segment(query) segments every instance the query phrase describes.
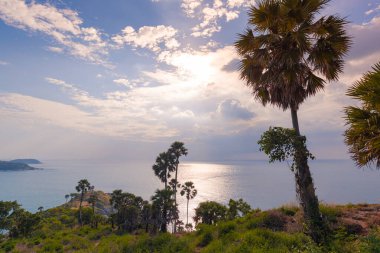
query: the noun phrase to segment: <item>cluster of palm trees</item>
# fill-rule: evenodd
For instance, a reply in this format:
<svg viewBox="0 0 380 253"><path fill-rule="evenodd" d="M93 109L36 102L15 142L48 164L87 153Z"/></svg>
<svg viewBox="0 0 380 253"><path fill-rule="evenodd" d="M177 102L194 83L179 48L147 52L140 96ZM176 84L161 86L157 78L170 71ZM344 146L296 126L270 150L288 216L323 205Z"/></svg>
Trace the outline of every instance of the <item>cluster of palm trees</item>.
<svg viewBox="0 0 380 253"><path fill-rule="evenodd" d="M152 198L153 204L160 203L161 208L160 213L161 226L160 230L166 233L169 222L173 224L173 233L177 231L178 225L183 224L179 220L179 215L177 199L177 189L181 188L180 194L186 197L187 201L187 221L185 226L189 227L188 218L188 210L189 200L194 198L197 194L197 191L193 183L189 181L181 185L178 181L179 160L181 156L186 156L188 151L187 150L182 142L174 142L167 151L160 153L156 159L156 161L152 168L155 174L164 185L164 189L156 191L154 196Z"/></svg>
<svg viewBox="0 0 380 253"><path fill-rule="evenodd" d="M194 198L197 194L194 183L189 181L182 184L178 183L178 177L179 161L181 156L187 155L187 150L182 142L174 142L167 151L159 154L154 165L152 167L155 174L164 184L164 189L158 189L152 197L151 202L147 201L142 198L131 193L124 192L121 190L114 190L111 195L110 202L112 209L112 213L109 218L113 228L115 225L119 231L130 232L140 229L145 229L145 231L154 233L158 231L167 232L169 224L172 224L173 232L184 229L184 227L190 229L193 227L188 220L188 215L189 201ZM75 188L78 193L65 195L66 203L71 196L79 200L78 220L81 227L84 223L83 220L82 207L86 194L90 191L90 196L86 198L88 203L92 206L92 219L96 221L95 207L98 201L98 197L94 188L87 179L80 180ZM187 214L186 225L179 219L179 215L177 199L177 189L180 189L180 195L185 196L187 205ZM98 222L92 222L96 227Z"/></svg>

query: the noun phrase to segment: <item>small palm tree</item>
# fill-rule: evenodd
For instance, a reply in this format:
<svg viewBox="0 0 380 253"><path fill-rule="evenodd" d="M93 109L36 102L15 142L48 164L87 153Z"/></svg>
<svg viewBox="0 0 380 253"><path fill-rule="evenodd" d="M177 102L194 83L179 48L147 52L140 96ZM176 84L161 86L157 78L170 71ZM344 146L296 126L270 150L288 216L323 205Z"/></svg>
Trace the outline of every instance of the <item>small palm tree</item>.
<svg viewBox="0 0 380 253"><path fill-rule="evenodd" d="M360 106L356 107L352 106L346 108L345 111L348 128L345 132L345 141L348 146L353 159L360 168L366 165L375 164L378 169L380 169L380 62L373 67L373 71L367 73L348 90L347 95L362 102Z"/></svg>
<svg viewBox="0 0 380 253"><path fill-rule="evenodd" d="M187 200L187 215L186 226L188 223L188 214L189 200L194 198L197 194L197 190L196 190L194 185L193 182L190 181L186 182L182 185L182 189L180 193L182 197L183 196L185 195Z"/></svg>
<svg viewBox="0 0 380 253"><path fill-rule="evenodd" d="M83 224L82 219L82 203L84 198L85 192L86 194L89 190L93 189L91 185L88 181L87 179L83 179L79 181L78 184L75 188L78 193L80 193L80 197L79 214L79 222L81 226Z"/></svg>
<svg viewBox="0 0 380 253"><path fill-rule="evenodd" d="M247 29L244 34L240 34L235 46L239 54L242 58L240 67L241 77L251 89L252 93L264 106L268 104L280 107L284 110L290 109L293 127L297 136L301 137L297 113L300 106L307 98L314 95L323 89L327 81L337 80L343 69L343 58L348 51L350 44L350 39L345 30L346 20L335 15L329 16L320 16L321 11L331 0L260 0L256 6L252 6L249 12L249 24L253 27ZM295 173L298 196L313 239L318 242L321 238L318 232L321 228L321 216L319 211L318 202L309 167L307 157L302 150L298 150L295 155L296 159L296 169Z"/></svg>

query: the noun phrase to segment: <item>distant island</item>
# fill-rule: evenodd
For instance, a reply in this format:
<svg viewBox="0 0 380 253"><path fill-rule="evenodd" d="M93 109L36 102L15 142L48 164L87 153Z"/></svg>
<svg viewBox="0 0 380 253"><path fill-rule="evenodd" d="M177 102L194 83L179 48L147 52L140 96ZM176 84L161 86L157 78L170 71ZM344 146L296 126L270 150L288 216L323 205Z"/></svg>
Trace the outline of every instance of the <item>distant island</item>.
<svg viewBox="0 0 380 253"><path fill-rule="evenodd" d="M36 168L31 166L24 162L14 162L18 160L15 160L11 161L0 161L0 171L17 171L36 170L40 170L40 168ZM33 164L40 164L42 163L35 159L34 162L39 162L37 163L30 163ZM34 159L25 159L26 160L32 160ZM20 160L24 160L24 159L20 159Z"/></svg>
<svg viewBox="0 0 380 253"><path fill-rule="evenodd" d="M36 159L14 159L16 160L12 160L8 162L15 163L30 164L42 164L42 162Z"/></svg>

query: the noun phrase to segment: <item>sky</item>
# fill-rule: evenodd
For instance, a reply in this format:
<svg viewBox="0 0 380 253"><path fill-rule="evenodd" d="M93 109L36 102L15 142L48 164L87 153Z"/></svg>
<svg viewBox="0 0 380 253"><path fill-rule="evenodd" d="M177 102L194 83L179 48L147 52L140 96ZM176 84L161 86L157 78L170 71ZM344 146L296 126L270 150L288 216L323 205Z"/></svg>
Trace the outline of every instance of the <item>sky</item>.
<svg viewBox="0 0 380 253"><path fill-rule="evenodd" d="M44 159L152 160L175 141L183 141L189 150L188 161L213 161L265 159L257 144L260 135L271 126L291 127L290 113L270 106L264 107L253 98L250 91L239 78L238 65L239 58L233 46L238 34L247 27L247 11L255 0L58 0L42 1L0 0L0 137L1 143L0 160L27 157ZM380 59L380 0L332 0L321 15L339 15L348 19L347 31L353 38L353 45L347 58L344 71L337 82L328 83L325 90L301 105L299 116L301 132L307 136L309 149L319 159L349 159L344 141L344 107L356 103L345 96L345 91Z"/></svg>

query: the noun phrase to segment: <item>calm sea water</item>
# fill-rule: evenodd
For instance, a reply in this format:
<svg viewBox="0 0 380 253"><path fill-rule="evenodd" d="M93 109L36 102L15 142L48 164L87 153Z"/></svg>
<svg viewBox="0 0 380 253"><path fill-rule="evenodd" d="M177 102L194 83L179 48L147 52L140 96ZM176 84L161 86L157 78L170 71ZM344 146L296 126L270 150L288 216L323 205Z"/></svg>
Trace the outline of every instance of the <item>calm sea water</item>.
<svg viewBox="0 0 380 253"><path fill-rule="evenodd" d="M45 161L41 167L45 170L14 172L0 172L0 200L16 200L29 210L35 212L40 205L46 209L65 203L64 195L75 191L76 182L85 177L98 189L107 192L111 192L115 189L121 189L149 199L153 192L162 185L155 177L151 168L152 162L103 163L86 161ZM296 201L295 194L294 177L287 164L283 163L270 164L266 161L235 162L219 164L203 163L183 163L180 168L179 175L180 182L193 181L198 191L198 195L195 199L190 201L190 212L194 209L200 201L211 200L227 203L230 198L242 198L256 208L267 209ZM368 169L357 169L351 160L326 160L324 161L313 161L311 165L317 191L320 200L329 203L380 203L380 171ZM185 199L179 196L182 215L186 213Z"/></svg>

